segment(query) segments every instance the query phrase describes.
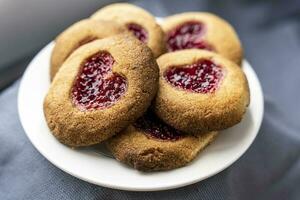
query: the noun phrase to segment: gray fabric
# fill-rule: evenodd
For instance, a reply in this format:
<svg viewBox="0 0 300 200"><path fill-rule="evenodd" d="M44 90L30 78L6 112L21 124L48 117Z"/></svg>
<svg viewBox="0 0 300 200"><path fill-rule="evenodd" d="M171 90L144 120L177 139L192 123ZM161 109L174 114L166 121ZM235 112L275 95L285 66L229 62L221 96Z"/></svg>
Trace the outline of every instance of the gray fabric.
<svg viewBox="0 0 300 200"><path fill-rule="evenodd" d="M298 104L300 97L299 89L300 83L300 59L299 55L300 49L300 31L299 4L294 4L289 12L283 11L281 3L275 5L270 1L263 2L259 1L194 1L176 1L170 0L161 2L147 1L138 1L137 4L142 6L161 16L189 10L203 10L215 12L230 21L237 30L244 45L246 56L256 71L262 83L265 96L265 115L261 129L255 141L245 155L230 167L217 175L199 183L189 186L173 190L157 192L128 192L104 188L84 182L65 173L55 167L39 154L27 139L18 119L17 106L17 93L19 81L0 94L0 199L6 200L25 199L238 199L289 199L293 200L300 199L300 192L299 188L300 182L300 126L299 122L300 116L300 108Z"/></svg>

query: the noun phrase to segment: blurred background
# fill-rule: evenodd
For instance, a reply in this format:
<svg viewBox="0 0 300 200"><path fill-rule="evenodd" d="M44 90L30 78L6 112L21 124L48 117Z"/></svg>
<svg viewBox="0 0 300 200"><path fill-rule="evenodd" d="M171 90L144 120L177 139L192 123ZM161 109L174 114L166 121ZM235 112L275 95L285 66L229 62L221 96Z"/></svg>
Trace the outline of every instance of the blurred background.
<svg viewBox="0 0 300 200"><path fill-rule="evenodd" d="M244 47L245 57L252 65L261 81L265 97L265 115L261 130L255 142L243 157L231 167L218 175L198 184L174 191L169 192L176 199L182 197L198 199L194 193L201 194L202 198L216 199L300 199L300 139L300 91L300 0L294 0L188 0L168 0L146 1L139 0L135 1L128 1L148 10L157 16L164 16L187 11L205 11L212 12L224 18L232 24L238 33ZM1 121L9 119L11 124L0 122L0 152L5 150L2 144L15 145L17 149L21 146L17 143L10 143L5 134L17 135L27 141L18 121L16 106L17 91L21 75L32 58L41 48L54 39L56 35L75 22L81 19L86 18L102 6L117 1L101 0L0 0L0 117ZM94 194L100 198L102 194L109 194L113 197L134 198L142 197L148 199L156 197L167 197L168 193L164 192L152 194L148 196L134 193L123 193L119 191L115 193L110 189L96 188L88 184L72 178L62 172L52 172L70 181L72 186L63 186L65 191L83 186L84 195ZM10 174L1 180L2 172L7 172L7 163L10 163L11 173L19 169L5 154L0 155L0 199L23 199L15 193L8 192L9 185L15 185L29 197L30 189L17 179L6 183ZM58 170L39 157L33 162L46 162L50 171ZM25 149L31 144L26 141L21 147ZM64 194L63 199L70 199L72 194ZM34 184L40 190L46 190L42 185ZM36 178L36 183L43 183L43 181ZM36 199L42 199L40 195L36 194ZM28 191L23 191L22 187L28 188ZM1 191L1 187L6 189L6 192ZM61 196L62 191L56 188ZM49 199L54 199L50 194ZM26 173L21 175L27 177Z"/></svg>

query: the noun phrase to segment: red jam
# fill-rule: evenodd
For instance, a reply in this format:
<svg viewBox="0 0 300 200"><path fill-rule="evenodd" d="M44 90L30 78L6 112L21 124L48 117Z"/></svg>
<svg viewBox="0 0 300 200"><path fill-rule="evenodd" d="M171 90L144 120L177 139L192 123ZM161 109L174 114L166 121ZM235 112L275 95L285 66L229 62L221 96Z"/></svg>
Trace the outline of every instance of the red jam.
<svg viewBox="0 0 300 200"><path fill-rule="evenodd" d="M223 77L223 72L222 68L214 63L210 60L203 59L205 60L200 60L193 64L183 66L175 67L170 67L164 74L164 79L172 85L176 87L180 88L194 92L201 93L212 93L218 88L219 84Z"/></svg>
<svg viewBox="0 0 300 200"><path fill-rule="evenodd" d="M204 49L212 51L213 49L211 45L210 45L205 41L204 41L203 37L206 31L205 26L203 23L194 21L190 21L183 24L177 27L171 31L167 34L167 47L169 52L185 49L190 49L195 48L200 49Z"/></svg>
<svg viewBox="0 0 300 200"><path fill-rule="evenodd" d="M181 132L168 125L158 118L153 112L149 111L145 114L134 123L135 127L143 131L148 136L152 138L169 141L175 141L183 137L184 137L184 133Z"/></svg>
<svg viewBox="0 0 300 200"><path fill-rule="evenodd" d="M125 78L119 75L112 72L112 67L115 61L113 57L107 52L101 52L93 55L88 58L83 62L81 70L77 76L74 85L72 89L72 96L74 104L82 110L101 109L106 108L111 106L119 99L120 99L125 92L127 87L127 82Z"/></svg>
<svg viewBox="0 0 300 200"><path fill-rule="evenodd" d="M139 39L141 42L146 43L148 39L148 32L141 26L137 24L133 23L127 25L128 30L133 33L135 37Z"/></svg>

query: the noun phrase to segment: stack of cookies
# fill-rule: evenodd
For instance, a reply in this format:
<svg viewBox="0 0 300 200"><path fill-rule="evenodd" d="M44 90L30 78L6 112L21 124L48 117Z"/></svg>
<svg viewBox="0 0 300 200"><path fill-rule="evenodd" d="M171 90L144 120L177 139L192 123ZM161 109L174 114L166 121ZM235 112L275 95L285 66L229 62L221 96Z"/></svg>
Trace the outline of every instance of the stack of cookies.
<svg viewBox="0 0 300 200"><path fill-rule="evenodd" d="M241 121L249 103L249 91L247 79L240 67L243 56L241 44L233 28L224 20L210 13L194 12L184 13L167 17L159 25L151 14L141 8L128 4L120 3L107 6L94 13L90 18L78 22L68 28L55 39L55 46L52 52L50 73L51 85L44 101L44 113L49 127L54 136L62 143L71 147L84 147L104 142L116 159L139 170L148 171L168 170L184 166L193 160L198 154L202 150L215 139L219 131L233 126Z"/></svg>

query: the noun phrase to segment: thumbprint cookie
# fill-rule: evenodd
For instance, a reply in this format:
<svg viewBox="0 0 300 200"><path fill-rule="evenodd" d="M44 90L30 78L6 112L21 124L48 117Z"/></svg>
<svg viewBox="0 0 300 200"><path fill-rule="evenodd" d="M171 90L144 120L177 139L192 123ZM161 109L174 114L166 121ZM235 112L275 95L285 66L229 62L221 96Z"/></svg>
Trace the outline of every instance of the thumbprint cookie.
<svg viewBox="0 0 300 200"><path fill-rule="evenodd" d="M125 130L119 134L107 140L106 145L116 159L138 170L145 171L153 171L168 170L184 166L191 162L197 155L197 154L216 138L217 132L212 132L194 135L189 135L177 130L166 124L151 112L147 112L144 116L140 117L135 123L131 125Z"/></svg>
<svg viewBox="0 0 300 200"><path fill-rule="evenodd" d="M234 29L229 23L217 16L209 13L195 12L188 12L186 13L178 14L166 18L162 23L162 27L165 32L166 38L166 42L167 50L171 52L184 49L203 49L214 52L218 53L240 65L243 56L243 52L241 44L239 39Z"/></svg>
<svg viewBox="0 0 300 200"><path fill-rule="evenodd" d="M168 53L163 55L157 59L160 70L159 87L154 106L155 111L159 118L175 128L184 132L197 134L201 132L204 133L211 131L216 131L228 128L240 122L250 101L248 83L246 78L241 68L231 61L218 54L204 50L200 50L190 49Z"/></svg>
<svg viewBox="0 0 300 200"><path fill-rule="evenodd" d="M96 20L86 19L74 24L61 33L56 39L54 48L52 52L50 63L51 63L50 72L51 81L59 69L62 64L74 50L83 45L97 39L100 39L118 34L127 31L122 25L113 22Z"/></svg>
<svg viewBox="0 0 300 200"><path fill-rule="evenodd" d="M161 28L156 22L155 18L151 14L145 10L139 7L130 4L124 3L115 3L117 4L112 4L102 8L91 16L92 19L107 20L117 21L127 27L130 32L141 41L145 43L149 46L153 53L155 57L157 57L162 54L166 51L164 39L164 33Z"/></svg>
<svg viewBox="0 0 300 200"><path fill-rule="evenodd" d="M44 112L46 120L50 129L56 138L62 143L72 147L86 146L98 143L116 134L139 118L147 109L157 91L158 83L158 67L151 51L147 46L129 34L123 34L98 40L86 44L74 51L64 63L56 75L44 100Z"/></svg>

